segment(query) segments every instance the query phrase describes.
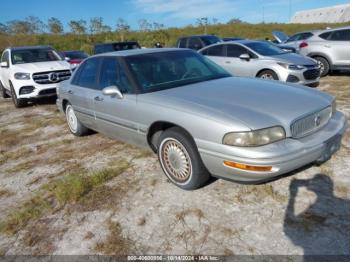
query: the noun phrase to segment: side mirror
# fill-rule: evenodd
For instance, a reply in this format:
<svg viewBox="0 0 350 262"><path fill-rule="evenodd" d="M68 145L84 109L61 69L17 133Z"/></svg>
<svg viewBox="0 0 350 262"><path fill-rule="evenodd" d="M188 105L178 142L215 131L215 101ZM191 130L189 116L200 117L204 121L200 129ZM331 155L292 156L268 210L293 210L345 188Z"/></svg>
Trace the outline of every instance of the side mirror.
<svg viewBox="0 0 350 262"><path fill-rule="evenodd" d="M9 66L7 61L3 61L5 62L1 62L1 64L0 64L2 68L8 68Z"/></svg>
<svg viewBox="0 0 350 262"><path fill-rule="evenodd" d="M250 55L246 53L242 54L239 56L240 59L248 61L251 59Z"/></svg>
<svg viewBox="0 0 350 262"><path fill-rule="evenodd" d="M111 86L104 88L102 91L103 94L109 96L113 97L117 97L118 99L122 99L123 97L123 95L117 86Z"/></svg>

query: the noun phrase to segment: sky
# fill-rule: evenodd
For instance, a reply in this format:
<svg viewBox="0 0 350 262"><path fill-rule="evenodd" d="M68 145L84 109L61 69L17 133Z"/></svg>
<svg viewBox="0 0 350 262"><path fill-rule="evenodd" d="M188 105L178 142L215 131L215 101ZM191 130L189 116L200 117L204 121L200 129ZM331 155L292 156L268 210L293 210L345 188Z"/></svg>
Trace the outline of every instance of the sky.
<svg viewBox="0 0 350 262"><path fill-rule="evenodd" d="M45 22L51 17L57 17L64 23L66 30L68 21L83 19L88 21L93 17L102 17L105 23L115 28L115 25L118 18L123 18L128 22L132 29L138 29L138 21L141 19L146 19L151 22L161 23L168 27L180 27L195 23L196 19L203 17L216 18L219 22L224 23L233 18L238 18L249 23L272 22L280 22L285 23L289 22L290 18L296 11L324 7L341 4L350 4L350 1L334 0L61 0L57 1L47 0L2 0L1 7L2 10L0 18L1 23L12 20L21 20L28 16L36 16Z"/></svg>

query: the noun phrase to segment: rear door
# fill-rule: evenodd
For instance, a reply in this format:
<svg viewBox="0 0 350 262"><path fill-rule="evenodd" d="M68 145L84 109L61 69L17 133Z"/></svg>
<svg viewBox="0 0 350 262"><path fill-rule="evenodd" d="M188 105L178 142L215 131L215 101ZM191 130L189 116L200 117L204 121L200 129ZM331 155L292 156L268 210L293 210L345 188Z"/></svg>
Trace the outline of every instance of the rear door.
<svg viewBox="0 0 350 262"><path fill-rule="evenodd" d="M219 45L215 45L207 48L200 53L206 56L211 60L220 66L224 68L226 68L226 60L227 60L225 56L225 45L221 44Z"/></svg>
<svg viewBox="0 0 350 262"><path fill-rule="evenodd" d="M337 30L332 32L329 36L327 40L328 40L324 45L329 51L333 60L333 64L337 65L338 66L349 66L350 64L350 29L343 29L341 30Z"/></svg>
<svg viewBox="0 0 350 262"><path fill-rule="evenodd" d="M71 84L67 91L67 96L75 111L79 120L89 127L95 129L95 118L93 104L91 101L91 96L93 95L94 89L98 84L98 75L102 59L99 57L95 57L87 60L80 66L78 68L71 82Z"/></svg>
<svg viewBox="0 0 350 262"><path fill-rule="evenodd" d="M103 133L111 137L135 144L139 144L145 141L145 137L139 133L139 125L137 121L139 115L137 106L136 95L131 92L131 85L123 68L117 58L118 57L104 57L102 64L97 88L93 92L91 99L93 99L94 108L98 130ZM114 86L119 88L123 95L122 99L118 98L114 96L104 95L102 91L105 87L109 87Z"/></svg>

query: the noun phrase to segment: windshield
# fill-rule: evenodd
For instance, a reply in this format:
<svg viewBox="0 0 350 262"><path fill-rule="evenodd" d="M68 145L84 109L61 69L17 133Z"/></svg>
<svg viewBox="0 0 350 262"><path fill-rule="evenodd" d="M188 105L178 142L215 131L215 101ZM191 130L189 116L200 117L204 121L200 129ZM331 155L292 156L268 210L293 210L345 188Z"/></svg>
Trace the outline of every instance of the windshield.
<svg viewBox="0 0 350 262"><path fill-rule="evenodd" d="M62 60L60 56L52 49L46 48L48 49L40 48L38 49L33 49L13 50L11 53L12 64L16 64L33 63L40 62L57 61Z"/></svg>
<svg viewBox="0 0 350 262"><path fill-rule="evenodd" d="M65 57L67 57L71 59L84 59L88 57L89 56L85 53L81 51L67 51L69 52L64 52Z"/></svg>
<svg viewBox="0 0 350 262"><path fill-rule="evenodd" d="M158 91L194 83L231 76L229 73L209 60L193 51L187 50L175 51L159 52L126 57L126 61L138 83L143 93Z"/></svg>
<svg viewBox="0 0 350 262"><path fill-rule="evenodd" d="M264 42L251 42L251 43L244 44L257 53L263 56L272 56L279 55L287 53L280 48L270 43Z"/></svg>
<svg viewBox="0 0 350 262"><path fill-rule="evenodd" d="M202 41L207 45L210 45L216 43L221 42L221 39L215 36L203 36L205 37L201 37Z"/></svg>

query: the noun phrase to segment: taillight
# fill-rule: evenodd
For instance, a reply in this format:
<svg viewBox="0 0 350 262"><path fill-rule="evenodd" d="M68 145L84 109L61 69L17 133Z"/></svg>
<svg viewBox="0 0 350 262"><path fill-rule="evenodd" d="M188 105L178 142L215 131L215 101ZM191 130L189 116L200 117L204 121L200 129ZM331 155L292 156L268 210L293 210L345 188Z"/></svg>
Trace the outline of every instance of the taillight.
<svg viewBox="0 0 350 262"><path fill-rule="evenodd" d="M305 42L301 42L303 43L300 43L299 48L304 48L308 46L309 45Z"/></svg>
<svg viewBox="0 0 350 262"><path fill-rule="evenodd" d="M69 60L69 63L72 64L80 64L81 62L81 60L77 59L76 59Z"/></svg>

